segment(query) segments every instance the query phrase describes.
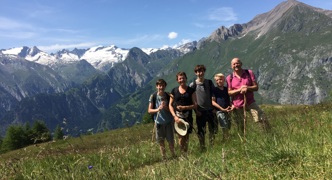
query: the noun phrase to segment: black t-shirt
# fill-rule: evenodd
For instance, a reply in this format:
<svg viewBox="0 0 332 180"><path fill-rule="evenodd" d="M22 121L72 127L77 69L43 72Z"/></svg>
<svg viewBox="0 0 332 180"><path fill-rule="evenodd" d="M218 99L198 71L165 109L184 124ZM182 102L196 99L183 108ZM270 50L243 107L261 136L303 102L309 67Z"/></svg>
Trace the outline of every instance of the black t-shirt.
<svg viewBox="0 0 332 180"><path fill-rule="evenodd" d="M230 97L228 93L227 87L224 87L223 90L219 89L218 87L214 87L214 89L213 89L217 104L218 104L223 108L228 108L226 107L230 106Z"/></svg>
<svg viewBox="0 0 332 180"><path fill-rule="evenodd" d="M171 93L173 96L173 103L172 105L177 112L179 110L175 108L177 105L181 105L185 106L192 105L193 103L192 99L192 95L195 91L194 89L188 86L185 93L181 94L178 89L179 87L172 89ZM181 112L186 113L188 111L191 113L193 111L191 110L186 110Z"/></svg>

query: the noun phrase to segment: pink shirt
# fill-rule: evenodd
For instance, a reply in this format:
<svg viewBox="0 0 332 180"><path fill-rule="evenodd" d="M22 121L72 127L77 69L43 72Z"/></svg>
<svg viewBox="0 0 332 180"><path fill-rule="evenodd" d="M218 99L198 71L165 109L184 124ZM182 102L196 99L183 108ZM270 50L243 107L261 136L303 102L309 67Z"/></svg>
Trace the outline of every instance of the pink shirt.
<svg viewBox="0 0 332 180"><path fill-rule="evenodd" d="M237 77L233 71L233 76L232 81L230 80L231 78L229 74L226 79L228 85L228 89L229 88L233 89L231 90L238 89L243 85L251 86L253 81L257 81L256 80L255 76L251 70L248 70L249 74L243 69L243 72L240 78ZM232 104L236 107L234 108L239 108L243 107L244 101L244 95L239 93L239 94L236 95L232 97ZM254 95L253 91L247 91L246 95L247 105L249 105L254 102L255 102L254 97Z"/></svg>

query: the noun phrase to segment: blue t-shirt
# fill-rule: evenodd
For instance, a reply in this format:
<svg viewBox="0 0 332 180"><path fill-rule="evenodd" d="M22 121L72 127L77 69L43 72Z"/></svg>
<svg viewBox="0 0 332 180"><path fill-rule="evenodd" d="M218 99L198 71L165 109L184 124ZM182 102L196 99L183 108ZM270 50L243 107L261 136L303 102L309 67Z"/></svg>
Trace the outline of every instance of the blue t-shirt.
<svg viewBox="0 0 332 180"><path fill-rule="evenodd" d="M168 111L164 109L163 109L158 113L160 114L156 113L154 115L154 121L158 124L166 124L172 122L174 120L171 113ZM162 102L162 99L164 99L167 107L169 103L166 99L166 95L162 96L159 96L157 93L156 100L154 107L157 108L159 107ZM149 103L151 103L153 102L152 97L153 99L153 95L151 95L149 101Z"/></svg>

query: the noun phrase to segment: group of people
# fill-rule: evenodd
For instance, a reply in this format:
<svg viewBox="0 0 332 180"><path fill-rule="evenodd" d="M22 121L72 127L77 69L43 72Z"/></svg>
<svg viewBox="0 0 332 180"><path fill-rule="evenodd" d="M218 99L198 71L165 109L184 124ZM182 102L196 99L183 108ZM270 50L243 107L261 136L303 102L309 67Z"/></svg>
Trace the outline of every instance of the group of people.
<svg viewBox="0 0 332 180"><path fill-rule="evenodd" d="M183 123L183 119L189 126L185 135L178 134L178 141L182 155L186 155L188 150L189 136L193 130L197 131L199 141L201 150L205 150L206 146L205 140L206 126L208 126L209 132L209 144L213 144L219 121L223 134L223 139L228 139L231 126L231 117L236 124L241 134L245 134L245 117L246 111L250 112L255 122L260 123L265 130L269 130L270 126L261 109L256 103L254 97L254 91L258 91L258 85L254 74L252 70L242 69L242 61L238 58L234 58L231 62L232 73L226 77L221 73L214 74L215 86L212 80L205 78L206 67L203 65L196 65L194 69L196 80L187 85L187 76L185 72L177 72L176 77L179 86L172 89L170 93L164 92L167 85L166 80L160 79L156 82L157 92L151 95L149 100L148 113L154 114L154 118L156 130L156 139L160 146L160 151L163 158L166 159L165 138L168 142L169 148L172 155L176 157L174 145L174 123ZM195 111L197 130L194 128L193 121L193 111Z"/></svg>

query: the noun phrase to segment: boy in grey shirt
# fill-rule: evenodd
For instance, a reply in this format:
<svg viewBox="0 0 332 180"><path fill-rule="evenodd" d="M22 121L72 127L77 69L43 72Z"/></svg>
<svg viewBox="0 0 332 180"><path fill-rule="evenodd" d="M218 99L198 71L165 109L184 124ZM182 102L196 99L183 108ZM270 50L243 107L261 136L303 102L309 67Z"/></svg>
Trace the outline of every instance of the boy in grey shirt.
<svg viewBox="0 0 332 180"><path fill-rule="evenodd" d="M214 120L213 110L214 108L212 104L212 98L214 98L214 96L213 92L214 86L212 81L208 79L205 79L204 76L206 69L204 65L196 65L194 70L197 77L195 81L190 84L190 87L194 88L195 90L196 95L197 99L197 109L195 110L196 114L196 121L198 132L197 131L200 144L201 150L205 150L205 141L206 123L208 123L209 131L209 135L210 145L213 145L215 130L217 126Z"/></svg>

